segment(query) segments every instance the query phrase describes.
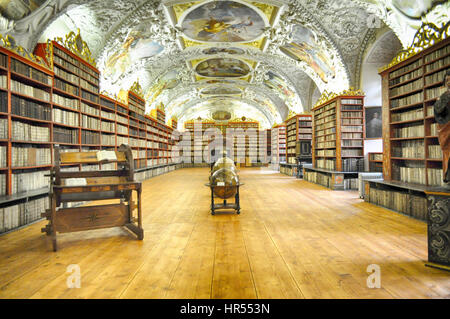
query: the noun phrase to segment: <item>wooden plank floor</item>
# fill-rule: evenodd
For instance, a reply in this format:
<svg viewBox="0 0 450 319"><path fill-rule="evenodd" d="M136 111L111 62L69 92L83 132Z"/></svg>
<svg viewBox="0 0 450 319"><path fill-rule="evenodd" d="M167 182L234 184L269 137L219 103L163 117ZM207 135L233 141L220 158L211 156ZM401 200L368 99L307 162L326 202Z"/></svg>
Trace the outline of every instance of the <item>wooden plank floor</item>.
<svg viewBox="0 0 450 319"><path fill-rule="evenodd" d="M339 192L264 169L241 169L240 176L245 185L241 191L242 214L238 215L227 213L211 216L209 212L209 189L204 186L209 170L200 168L179 170L144 181L143 208L145 241L136 241L124 229L117 228L59 235L59 252L50 251L51 246L40 232L45 222L40 222L18 231L0 237L0 298L450 298L450 273L423 266L427 258L426 224L421 222L361 201L356 192ZM367 266L375 263L381 268L381 289L367 288ZM81 272L81 289L68 289L67 284L67 267L72 264L79 265Z"/></svg>

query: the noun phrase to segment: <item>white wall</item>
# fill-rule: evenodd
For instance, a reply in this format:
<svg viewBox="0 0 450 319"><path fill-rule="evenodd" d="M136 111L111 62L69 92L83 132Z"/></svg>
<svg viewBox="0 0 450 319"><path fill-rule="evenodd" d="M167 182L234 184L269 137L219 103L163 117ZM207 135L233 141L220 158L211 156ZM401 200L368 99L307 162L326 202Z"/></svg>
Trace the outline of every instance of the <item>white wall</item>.
<svg viewBox="0 0 450 319"><path fill-rule="evenodd" d="M381 89L381 78L378 73L378 68L385 64L380 65L373 63L364 63L362 67L362 90L366 95L364 101L365 106L382 106ZM367 171L369 167L368 156L368 152L383 152L383 145L381 137L380 139L376 139L364 140L364 156L365 168Z"/></svg>

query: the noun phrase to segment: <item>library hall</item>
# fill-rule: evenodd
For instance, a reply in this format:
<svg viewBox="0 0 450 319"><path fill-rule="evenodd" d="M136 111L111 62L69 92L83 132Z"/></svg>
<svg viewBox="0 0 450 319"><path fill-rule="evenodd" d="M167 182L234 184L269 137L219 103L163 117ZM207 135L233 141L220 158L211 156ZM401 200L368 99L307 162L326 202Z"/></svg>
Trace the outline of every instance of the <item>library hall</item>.
<svg viewBox="0 0 450 319"><path fill-rule="evenodd" d="M450 299L450 1L362 0L0 0L0 300L31 299L109 300L144 299L148 302L166 302L167 317L209 317L248 314L274 316L281 303L317 299Z"/></svg>

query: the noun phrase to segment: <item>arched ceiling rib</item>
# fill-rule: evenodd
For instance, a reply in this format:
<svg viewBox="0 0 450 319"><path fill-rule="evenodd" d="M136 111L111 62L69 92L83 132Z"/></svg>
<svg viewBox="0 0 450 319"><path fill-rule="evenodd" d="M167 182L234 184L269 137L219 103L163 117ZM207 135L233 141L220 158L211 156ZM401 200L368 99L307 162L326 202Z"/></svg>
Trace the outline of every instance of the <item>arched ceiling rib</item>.
<svg viewBox="0 0 450 319"><path fill-rule="evenodd" d="M235 59L250 67L250 75L232 84L229 77L220 79L223 86L238 85L243 93L238 97L242 102L242 109L252 107L259 110L260 116L271 125L290 114L310 109L317 95L324 90L339 91L359 84L360 66L367 47L378 28L388 25L406 47L410 43L415 31L423 21L438 23L448 21L449 1L424 1L422 7L414 6L414 1L380 0L346 0L340 1L318 0L217 0L208 4L209 0L186 1L182 0L36 0L41 5L18 13L16 18L0 4L3 14L0 18L0 33L13 35L21 45L31 51L37 42L63 35L78 28L91 50L103 75L101 88L116 94L120 88L128 89L137 77L146 92L150 108L161 101L167 105L168 117L175 115L179 117L195 106L192 101L203 105L208 96L197 96L205 81L193 68L207 59L220 59L220 67L229 67L227 72L237 72L236 65L229 62ZM206 72L211 72L217 65L207 64ZM187 27L197 31L187 38ZM262 35L253 41L249 35L260 33ZM194 96L190 103L180 103ZM220 19L211 19L217 13ZM232 107L240 108L235 102ZM174 74L176 81L170 78Z"/></svg>

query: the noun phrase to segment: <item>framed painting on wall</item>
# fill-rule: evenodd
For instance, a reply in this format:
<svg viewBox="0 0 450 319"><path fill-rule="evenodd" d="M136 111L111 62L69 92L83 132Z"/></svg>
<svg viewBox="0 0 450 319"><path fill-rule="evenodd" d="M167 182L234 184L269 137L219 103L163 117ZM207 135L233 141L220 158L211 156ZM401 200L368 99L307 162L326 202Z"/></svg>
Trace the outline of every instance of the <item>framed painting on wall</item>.
<svg viewBox="0 0 450 319"><path fill-rule="evenodd" d="M365 138L368 139L377 139L382 138L382 117L381 115L382 109L379 105L374 107L366 107L365 110Z"/></svg>

